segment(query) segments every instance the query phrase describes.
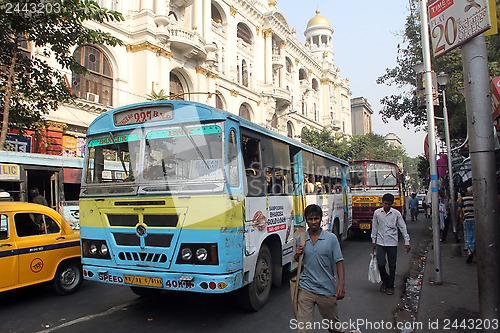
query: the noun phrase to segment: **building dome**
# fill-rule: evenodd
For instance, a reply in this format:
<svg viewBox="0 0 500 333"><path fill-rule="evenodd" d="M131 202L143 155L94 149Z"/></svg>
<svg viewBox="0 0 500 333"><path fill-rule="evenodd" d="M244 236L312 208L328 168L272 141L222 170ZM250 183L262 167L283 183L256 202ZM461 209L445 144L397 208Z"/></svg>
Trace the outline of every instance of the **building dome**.
<svg viewBox="0 0 500 333"><path fill-rule="evenodd" d="M325 26L329 26L330 28L330 24L327 18L321 15L319 9L316 10L316 15L308 21L307 28L309 28L313 26L320 25Z"/></svg>

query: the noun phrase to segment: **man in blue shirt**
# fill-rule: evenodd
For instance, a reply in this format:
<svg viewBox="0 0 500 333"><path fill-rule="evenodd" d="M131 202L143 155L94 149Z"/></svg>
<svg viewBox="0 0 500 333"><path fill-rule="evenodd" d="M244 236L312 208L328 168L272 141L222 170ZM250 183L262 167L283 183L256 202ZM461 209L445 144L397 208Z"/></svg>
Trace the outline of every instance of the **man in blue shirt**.
<svg viewBox="0 0 500 333"><path fill-rule="evenodd" d="M415 193L413 193L412 192L411 197L409 200L409 204L411 215L411 220L414 221L418 220L418 198L417 198Z"/></svg>
<svg viewBox="0 0 500 333"><path fill-rule="evenodd" d="M298 261L300 254L304 253L304 267L299 279L298 309L297 317L299 332L310 332L312 327L313 315L315 305L317 305L321 316L329 322L329 332L340 332L341 330L337 307L337 300L343 299L345 295L345 274L343 261L343 257L338 239L334 234L326 232L320 227L323 213L320 206L313 204L306 207L304 215L308 226L306 237L305 245L296 247L295 261ZM337 282L335 278L335 268L337 272ZM299 238L296 243L299 244Z"/></svg>

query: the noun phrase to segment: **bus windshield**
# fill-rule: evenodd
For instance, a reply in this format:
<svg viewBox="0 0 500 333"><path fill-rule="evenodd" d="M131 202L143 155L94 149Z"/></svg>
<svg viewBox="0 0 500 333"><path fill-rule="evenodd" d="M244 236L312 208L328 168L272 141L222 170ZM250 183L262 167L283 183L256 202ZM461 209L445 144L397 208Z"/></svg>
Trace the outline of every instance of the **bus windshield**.
<svg viewBox="0 0 500 333"><path fill-rule="evenodd" d="M395 166L382 163L370 162L366 164L366 186L388 186L392 187L398 184L397 175L398 173Z"/></svg>
<svg viewBox="0 0 500 333"><path fill-rule="evenodd" d="M143 191L154 188L150 185L154 183L156 189L160 188L172 190L186 188L186 184L214 182L223 183L225 179L223 157L222 124L198 125L175 125L167 127L155 128L145 131L121 132L98 137L88 138L88 159L85 172L85 181L88 186L96 185L103 186L107 184L115 186L121 183L128 185L138 185Z"/></svg>

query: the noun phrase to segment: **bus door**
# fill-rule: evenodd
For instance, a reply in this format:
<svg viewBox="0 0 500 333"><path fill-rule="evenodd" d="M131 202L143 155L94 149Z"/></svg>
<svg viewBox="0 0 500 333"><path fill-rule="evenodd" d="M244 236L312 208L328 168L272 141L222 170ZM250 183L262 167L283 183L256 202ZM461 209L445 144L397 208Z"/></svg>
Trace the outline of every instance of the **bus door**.
<svg viewBox="0 0 500 333"><path fill-rule="evenodd" d="M54 172L50 177L50 201L48 202L50 207L57 211L58 210L59 196L59 176L57 172Z"/></svg>
<svg viewBox="0 0 500 333"><path fill-rule="evenodd" d="M269 217L267 199L265 189L266 180L262 160L261 140L253 136L242 134L242 154L244 163L245 177L245 190L244 188L245 198L245 255L248 256L252 255L258 251L259 239L264 237L267 223L267 218Z"/></svg>

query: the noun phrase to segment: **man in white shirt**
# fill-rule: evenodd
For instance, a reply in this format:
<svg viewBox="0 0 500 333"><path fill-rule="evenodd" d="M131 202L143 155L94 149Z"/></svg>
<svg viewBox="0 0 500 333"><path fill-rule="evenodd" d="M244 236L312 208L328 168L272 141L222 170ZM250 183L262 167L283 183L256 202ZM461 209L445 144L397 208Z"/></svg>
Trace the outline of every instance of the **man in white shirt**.
<svg viewBox="0 0 500 333"><path fill-rule="evenodd" d="M376 249L377 261L382 282L381 291L390 295L394 295L394 285L396 268L398 237L398 229L400 230L404 238L405 247L407 254L410 250L410 238L404 221L400 212L392 207L394 200L394 196L387 192L382 198L382 202L383 206L375 211L373 217L371 239L372 237L372 245L374 252ZM386 261L389 265L389 274L386 270Z"/></svg>

